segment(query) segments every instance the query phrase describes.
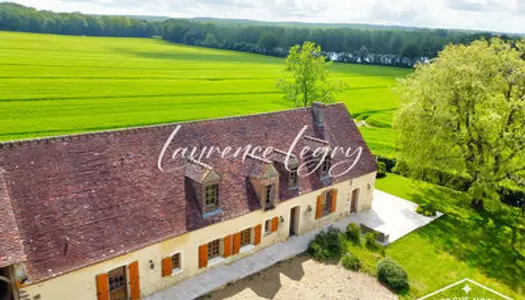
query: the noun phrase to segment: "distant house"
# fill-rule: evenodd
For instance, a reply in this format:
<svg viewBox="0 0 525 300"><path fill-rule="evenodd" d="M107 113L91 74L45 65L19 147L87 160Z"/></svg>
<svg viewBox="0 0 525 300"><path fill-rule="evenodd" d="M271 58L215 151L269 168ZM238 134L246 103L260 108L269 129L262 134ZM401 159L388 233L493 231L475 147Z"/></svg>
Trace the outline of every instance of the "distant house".
<svg viewBox="0 0 525 300"><path fill-rule="evenodd" d="M254 115L127 129L4 143L0 145L0 299L39 299L68 300L139 299L207 270L239 259L267 247L333 222L352 213L371 208L377 165L344 104L324 105L316 104L311 107ZM340 177L330 176L329 169L345 159L339 156L323 161L322 166L307 177L299 176L298 169L304 160L298 150L307 147L329 147L362 148L362 154L353 168ZM172 150L177 147L212 145L238 147L249 145L269 145L275 149L266 156L248 155L245 160L212 156L208 159L172 159ZM286 152L305 124L307 129L288 158ZM165 142L180 124L180 129L170 143ZM165 149L166 156L158 155Z"/></svg>

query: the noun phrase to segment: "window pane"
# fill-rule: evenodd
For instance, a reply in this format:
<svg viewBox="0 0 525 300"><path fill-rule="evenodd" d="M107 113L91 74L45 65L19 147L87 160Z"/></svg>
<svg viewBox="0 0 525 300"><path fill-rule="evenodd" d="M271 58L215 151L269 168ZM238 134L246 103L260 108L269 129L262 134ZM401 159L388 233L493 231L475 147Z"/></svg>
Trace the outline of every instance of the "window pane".
<svg viewBox="0 0 525 300"><path fill-rule="evenodd" d="M265 194L265 198L266 204L270 204L271 203L272 191L272 185L268 185L270 186L266 186Z"/></svg>
<svg viewBox="0 0 525 300"><path fill-rule="evenodd" d="M322 206L323 211L323 215L331 214L330 213L331 207L333 199L333 191L330 191L325 194L325 198L323 202L323 208Z"/></svg>
<svg viewBox="0 0 525 300"><path fill-rule="evenodd" d="M289 175L289 184L290 186L294 186L297 185L297 177L298 179L297 169L291 169Z"/></svg>
<svg viewBox="0 0 525 300"><path fill-rule="evenodd" d="M218 186L219 185L209 185L211 186L207 186L205 190L205 200L206 206L212 206L217 204Z"/></svg>
<svg viewBox="0 0 525 300"><path fill-rule="evenodd" d="M271 231L271 220L266 220L265 225L265 233L270 233Z"/></svg>
<svg viewBox="0 0 525 300"><path fill-rule="evenodd" d="M208 258L211 259L220 256L220 240L218 239L213 241L208 244Z"/></svg>
<svg viewBox="0 0 525 300"><path fill-rule="evenodd" d="M180 253L178 253L172 256L172 267L173 269L177 269L180 268Z"/></svg>
<svg viewBox="0 0 525 300"><path fill-rule="evenodd" d="M241 247L244 246L251 244L251 228L244 230L241 233L241 242L240 240Z"/></svg>

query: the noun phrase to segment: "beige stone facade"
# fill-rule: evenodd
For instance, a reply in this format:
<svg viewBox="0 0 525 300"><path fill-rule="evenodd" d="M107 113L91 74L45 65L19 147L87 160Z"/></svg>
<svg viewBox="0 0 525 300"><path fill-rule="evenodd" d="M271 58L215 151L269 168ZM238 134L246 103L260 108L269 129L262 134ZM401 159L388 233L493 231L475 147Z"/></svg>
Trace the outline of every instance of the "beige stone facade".
<svg viewBox="0 0 525 300"><path fill-rule="evenodd" d="M119 267L125 267L127 279L126 290L129 300L131 292L129 286L129 265L138 261L138 268L140 291L140 297L144 297L175 284L180 281L212 268L227 264L273 244L286 241L290 235L290 224L294 223L294 232L299 235L347 216L350 212L354 194L358 213L371 207L375 178L375 172L354 179L345 181L278 203L275 208L267 210L260 209L233 219L211 225L143 248L139 250L67 273L59 275L54 278L20 288L21 299L51 299L55 300L68 299L88 300L105 299L98 294L96 276L100 274L105 274ZM250 245L242 247L238 254L233 254L226 258L222 257L224 253L223 237L240 232L246 229L251 229L251 238ZM199 247L217 239L221 239L220 252L221 257L209 260L206 267L199 268ZM337 192L335 210L324 216L316 219L316 212L318 205L318 196L330 190ZM180 268L173 270L170 276L162 277L162 260L179 252ZM277 230L273 232L267 230L266 221L276 217L278 218ZM255 237L255 232L254 228L259 225L262 230L259 244L254 245ZM291 222L292 212L296 212L295 222Z"/></svg>

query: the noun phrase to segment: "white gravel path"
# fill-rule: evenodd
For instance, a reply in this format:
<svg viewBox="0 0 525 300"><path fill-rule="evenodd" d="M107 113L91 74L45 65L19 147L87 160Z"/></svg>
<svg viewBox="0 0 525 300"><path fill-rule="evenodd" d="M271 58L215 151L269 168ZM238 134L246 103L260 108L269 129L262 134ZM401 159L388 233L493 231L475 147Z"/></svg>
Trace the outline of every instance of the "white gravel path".
<svg viewBox="0 0 525 300"><path fill-rule="evenodd" d="M377 279L366 274L349 271L338 265L325 264L317 262L306 256L299 256L280 263L263 271L229 285L223 289L201 298L214 300L225 299L237 300L260 299L281 299L285 300L294 299L306 300L331 299L357 299L366 300L399 299L386 288L378 283Z"/></svg>

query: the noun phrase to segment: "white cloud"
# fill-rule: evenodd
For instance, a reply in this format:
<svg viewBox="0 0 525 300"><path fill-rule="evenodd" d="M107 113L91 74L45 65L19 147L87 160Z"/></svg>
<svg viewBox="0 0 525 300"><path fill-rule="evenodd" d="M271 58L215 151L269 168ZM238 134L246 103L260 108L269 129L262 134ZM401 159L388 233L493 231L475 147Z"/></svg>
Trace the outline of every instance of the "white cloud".
<svg viewBox="0 0 525 300"><path fill-rule="evenodd" d="M55 11L78 11L97 14L125 14L158 15L174 17L207 17L252 19L270 21L293 21L335 23L363 23L428 27L475 29L509 32L525 32L525 0L367 0L204 0L47 0L15 0L15 2L41 9L49 9Z"/></svg>

